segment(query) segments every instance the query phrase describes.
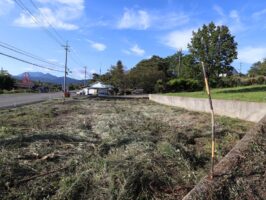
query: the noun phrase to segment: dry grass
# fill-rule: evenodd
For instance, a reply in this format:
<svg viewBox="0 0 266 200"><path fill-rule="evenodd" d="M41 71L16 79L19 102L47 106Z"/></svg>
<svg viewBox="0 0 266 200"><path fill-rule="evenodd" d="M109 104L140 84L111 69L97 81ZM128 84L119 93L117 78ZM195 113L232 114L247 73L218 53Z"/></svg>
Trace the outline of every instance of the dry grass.
<svg viewBox="0 0 266 200"><path fill-rule="evenodd" d="M204 175L208 173L210 152L210 129L209 122L211 117L207 114L189 112L182 109L159 105L145 100L77 100L64 103L57 101L1 111L0 126L0 199L179 199L187 193L198 181ZM217 116L217 129L219 146L217 147L218 159L225 155L253 124L237 120Z"/></svg>

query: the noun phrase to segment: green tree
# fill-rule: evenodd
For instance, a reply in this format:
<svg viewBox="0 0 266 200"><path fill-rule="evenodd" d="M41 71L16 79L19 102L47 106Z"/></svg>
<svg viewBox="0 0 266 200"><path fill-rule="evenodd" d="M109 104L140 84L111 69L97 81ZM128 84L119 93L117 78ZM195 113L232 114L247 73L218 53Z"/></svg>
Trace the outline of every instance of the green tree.
<svg viewBox="0 0 266 200"><path fill-rule="evenodd" d="M123 62L119 60L115 66L111 66L111 68L109 72L110 74L110 84L111 84L115 87L121 89L119 90L124 90L125 88L125 76L124 67L122 63Z"/></svg>
<svg viewBox="0 0 266 200"><path fill-rule="evenodd" d="M266 57L262 62L260 61L253 64L248 72L249 75L252 76L257 76L259 75L266 76Z"/></svg>
<svg viewBox="0 0 266 200"><path fill-rule="evenodd" d="M13 78L12 77L7 71L3 70L1 70L0 73L0 89L2 90L4 89L9 90L13 88L14 88L15 84L15 79Z"/></svg>
<svg viewBox="0 0 266 200"><path fill-rule="evenodd" d="M159 57L160 56L153 56L152 58L143 60L139 62L136 66L131 69L127 76L129 81L130 87L133 88L144 89L145 92L150 93L155 91L163 91L167 80L168 64L164 59Z"/></svg>
<svg viewBox="0 0 266 200"><path fill-rule="evenodd" d="M193 30L193 36L191 42L188 46L189 50L194 58L199 62L204 62L206 67L207 75L210 77L208 78L216 80L218 77L219 79L219 74L224 73L231 74L233 69L230 64L237 58L237 44L234 40L234 36L232 36L227 26L217 26L212 22L206 26L205 24L195 32Z"/></svg>
<svg viewBox="0 0 266 200"><path fill-rule="evenodd" d="M175 54L166 58L165 59L169 66L168 70L168 74L170 78L179 78L192 79L201 80L202 78L201 69L199 63L196 62L194 58L191 54L183 55L182 53L181 57L180 61L181 61L180 65L180 69L177 68L179 67L179 57L178 53ZM178 70L179 70L180 73L178 77Z"/></svg>

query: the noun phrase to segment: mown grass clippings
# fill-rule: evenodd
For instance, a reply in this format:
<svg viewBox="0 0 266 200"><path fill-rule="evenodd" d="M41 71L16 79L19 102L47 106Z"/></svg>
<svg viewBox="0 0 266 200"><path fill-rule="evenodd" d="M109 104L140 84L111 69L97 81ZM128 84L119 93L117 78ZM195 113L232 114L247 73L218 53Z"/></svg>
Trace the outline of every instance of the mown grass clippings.
<svg viewBox="0 0 266 200"><path fill-rule="evenodd" d="M32 105L10 110L1 111L0 126L5 128L0 129L0 199L122 199L181 199L209 170L209 154L210 136L209 115L187 111L182 109L164 106L145 100L115 100L87 99L63 102L55 101ZM246 122L217 117L217 121L219 149L221 156L225 155L236 142L252 124Z"/></svg>

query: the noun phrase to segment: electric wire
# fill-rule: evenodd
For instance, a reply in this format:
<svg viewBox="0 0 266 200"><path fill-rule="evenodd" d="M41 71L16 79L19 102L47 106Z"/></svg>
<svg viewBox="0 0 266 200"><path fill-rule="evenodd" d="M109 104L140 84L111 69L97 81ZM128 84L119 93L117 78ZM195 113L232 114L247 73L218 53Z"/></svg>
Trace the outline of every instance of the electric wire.
<svg viewBox="0 0 266 200"><path fill-rule="evenodd" d="M59 39L54 36L48 29L43 27L42 23L38 20L30 10L30 9L27 8L23 2L20 1L22 0L14 0L17 5L23 10L30 15L33 20L36 23L34 24L39 24L42 29L46 32L49 37L50 37L57 43L61 46L62 46L61 40L60 42Z"/></svg>
<svg viewBox="0 0 266 200"><path fill-rule="evenodd" d="M47 21L47 15L43 14L40 9L36 4L36 3L33 2L33 0L30 0L30 2L36 10L40 12L40 14L47 24L51 27L53 31L62 42L65 43L65 40L64 39L55 28L49 21L48 19Z"/></svg>
<svg viewBox="0 0 266 200"><path fill-rule="evenodd" d="M44 19L46 19L45 21L52 29L57 36L56 38L55 35L51 33L47 27L43 27L43 25L39 19L35 16L34 15L30 9L20 0L14 0L17 5L23 10L30 15L34 22L40 26L46 33L49 37L50 37L57 43L61 46L63 46L64 40L63 38L58 32L46 18L48 17L44 16L41 12L40 13ZM76 60L70 53L70 57L72 61L76 63L76 64L81 66L85 66L85 64L80 63L82 62ZM40 11L39 7L31 0L30 1L34 8ZM79 57L77 53L76 54L75 50L73 51L77 58L78 57Z"/></svg>
<svg viewBox="0 0 266 200"><path fill-rule="evenodd" d="M51 28L57 36L59 38L64 42L65 41L64 39L55 28L49 21L48 19L47 21L47 16L44 15L46 14L42 14L41 11L40 13L43 19L45 19L45 21ZM77 58L73 58L75 57L73 56L70 55L70 57L73 61L74 62L78 65L83 66L85 66L85 64L83 64L83 62L77 60L81 60L75 49L72 46L73 52L76 56L74 56ZM40 8L35 4L33 0L30 0L30 1L34 8L38 11L40 11Z"/></svg>
<svg viewBox="0 0 266 200"><path fill-rule="evenodd" d="M51 71L64 72L64 71L59 70L48 67L42 66L43 65L39 65L35 63L33 63L31 62L17 57L1 52L0 51L0 55L2 55L8 57L12 59L26 63L40 68L51 70Z"/></svg>
<svg viewBox="0 0 266 200"><path fill-rule="evenodd" d="M50 62L38 56L36 56L30 53L25 51L13 46L6 43L0 41L0 46L4 48L12 51L23 55L34 59L50 65L52 65L59 68L64 68L64 66L60 65L59 65L55 63Z"/></svg>

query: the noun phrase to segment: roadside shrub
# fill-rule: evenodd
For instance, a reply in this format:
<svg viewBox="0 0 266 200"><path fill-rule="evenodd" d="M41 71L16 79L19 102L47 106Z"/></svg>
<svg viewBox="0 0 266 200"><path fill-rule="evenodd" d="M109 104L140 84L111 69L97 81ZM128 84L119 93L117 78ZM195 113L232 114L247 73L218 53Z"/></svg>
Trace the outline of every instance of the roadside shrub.
<svg viewBox="0 0 266 200"><path fill-rule="evenodd" d="M258 76L257 79L256 83L257 81L257 84L266 84L266 78L263 76Z"/></svg>
<svg viewBox="0 0 266 200"><path fill-rule="evenodd" d="M186 79L181 78L177 79L172 79L169 81L167 83L168 90L172 92L187 91L195 91L200 90L204 87L203 86L199 81L192 79Z"/></svg>
<svg viewBox="0 0 266 200"><path fill-rule="evenodd" d="M157 81L154 88L155 92L163 92L165 89L164 84L162 79L161 79L157 80Z"/></svg>
<svg viewBox="0 0 266 200"><path fill-rule="evenodd" d="M229 87L233 87L240 86L241 84L241 79L240 77L236 77L230 76L232 77L224 77L220 79L217 83L216 87L220 88Z"/></svg>
<svg viewBox="0 0 266 200"><path fill-rule="evenodd" d="M213 84L210 86L220 88L231 87L244 86L255 85L266 84L266 78L264 76L250 77L244 77L234 76L230 76L228 77L224 77L220 79L215 83L217 84Z"/></svg>

